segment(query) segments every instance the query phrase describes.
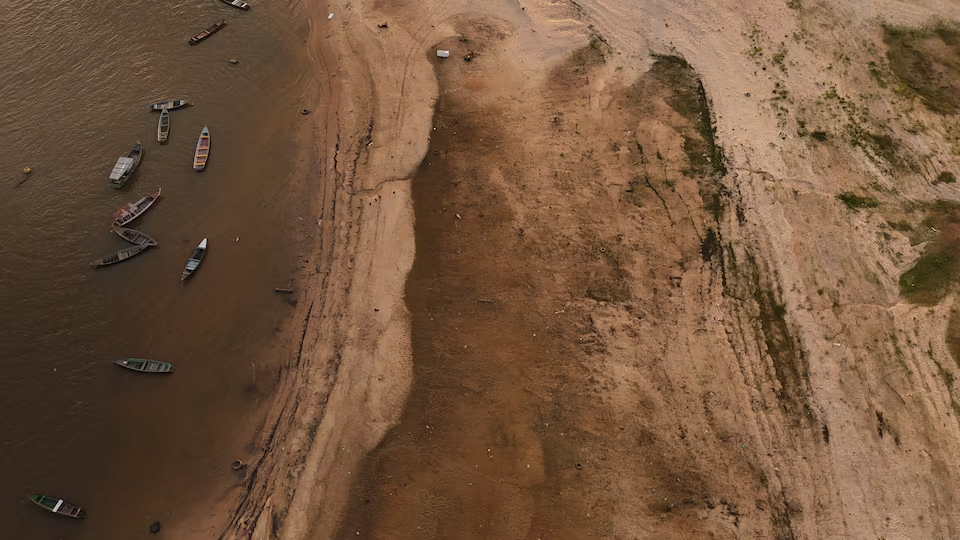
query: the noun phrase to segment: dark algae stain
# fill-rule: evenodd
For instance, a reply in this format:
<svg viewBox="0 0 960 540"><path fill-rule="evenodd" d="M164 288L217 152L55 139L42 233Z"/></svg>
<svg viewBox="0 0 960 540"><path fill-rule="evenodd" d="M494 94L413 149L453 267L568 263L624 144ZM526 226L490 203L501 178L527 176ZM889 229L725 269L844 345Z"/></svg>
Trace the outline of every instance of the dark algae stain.
<svg viewBox="0 0 960 540"><path fill-rule="evenodd" d="M934 237L929 239L924 251L913 268L901 275L899 282L901 295L911 302L922 305L934 305L940 302L949 292L957 280L960 269L957 254L960 249L960 204L948 201L939 200L929 206L926 216L922 223L923 230L936 231Z"/></svg>
<svg viewBox="0 0 960 540"><path fill-rule="evenodd" d="M938 22L935 26L915 28L888 25L884 27L884 41L888 48L887 56L892 71L902 84L903 90L919 96L927 108L937 113L953 115L960 111L960 30L955 23Z"/></svg>

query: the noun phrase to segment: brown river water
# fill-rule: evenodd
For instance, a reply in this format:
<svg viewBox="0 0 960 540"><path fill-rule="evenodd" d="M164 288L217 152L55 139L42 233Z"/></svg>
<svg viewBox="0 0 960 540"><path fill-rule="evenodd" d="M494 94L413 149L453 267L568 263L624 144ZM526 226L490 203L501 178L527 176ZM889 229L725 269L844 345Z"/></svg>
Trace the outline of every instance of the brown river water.
<svg viewBox="0 0 960 540"><path fill-rule="evenodd" d="M292 309L288 299L273 292L297 275L306 202L291 175L298 151L290 143L302 119L299 113L305 61L298 49L306 34L306 21L295 21L286 2L253 0L247 13L215 0L82 0L78 1L0 0L0 357L0 539L149 539L149 523L175 524L224 499L238 477L229 469L232 459L252 456L251 440L261 425L281 366L290 359L274 348ZM109 230L114 210L162 186L161 200L131 226L152 235L159 245L128 261L94 271L89 262L129 245ZM146 151L139 170L121 191L111 188L107 176L117 159L140 139ZM83 523L43 512L26 498L35 491L65 498L89 511ZM171 112L171 137L163 147L156 141L157 115L145 106L162 98L188 98L195 105ZM168 376L140 375L111 365L115 357L150 357L174 363L177 372ZM211 155L205 172L192 171L193 148L204 124L211 130ZM208 255L186 285L178 280L188 256L203 237L209 237ZM195 48L187 45L188 38L222 17L229 25ZM34 170L20 187L22 167Z"/></svg>

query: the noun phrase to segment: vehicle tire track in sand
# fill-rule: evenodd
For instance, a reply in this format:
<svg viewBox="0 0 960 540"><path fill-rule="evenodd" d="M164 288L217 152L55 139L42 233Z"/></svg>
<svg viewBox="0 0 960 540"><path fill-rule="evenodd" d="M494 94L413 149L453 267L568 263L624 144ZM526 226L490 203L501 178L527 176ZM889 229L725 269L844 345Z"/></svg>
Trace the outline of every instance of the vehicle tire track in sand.
<svg viewBox="0 0 960 540"><path fill-rule="evenodd" d="M400 82L400 97L394 117L395 126L394 137L399 138L404 125L401 119L404 106L404 99L407 98L406 87L407 79L415 56L424 53L423 44L432 33L436 25L449 17L449 9L453 0L444 0L436 5L414 33L410 35L411 42L404 57L402 76ZM424 31L428 25L432 28L428 31Z"/></svg>

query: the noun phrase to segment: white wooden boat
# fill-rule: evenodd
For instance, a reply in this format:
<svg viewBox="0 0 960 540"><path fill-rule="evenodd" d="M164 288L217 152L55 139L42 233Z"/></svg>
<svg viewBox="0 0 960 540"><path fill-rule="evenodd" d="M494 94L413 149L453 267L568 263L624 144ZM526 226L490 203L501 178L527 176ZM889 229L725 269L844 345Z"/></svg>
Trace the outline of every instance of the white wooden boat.
<svg viewBox="0 0 960 540"><path fill-rule="evenodd" d="M158 141L163 143L167 140L170 128L170 114L168 109L164 107L161 111L158 126Z"/></svg>
<svg viewBox="0 0 960 540"><path fill-rule="evenodd" d="M189 277L193 272L195 272L200 265L205 254L207 243L207 238L204 238L191 255L186 264L185 270L182 272L181 281L183 281Z"/></svg>
<svg viewBox="0 0 960 540"><path fill-rule="evenodd" d="M210 146L210 133L206 125L204 126L198 141L195 153L195 157L193 167L195 171L202 171L205 167L209 156Z"/></svg>

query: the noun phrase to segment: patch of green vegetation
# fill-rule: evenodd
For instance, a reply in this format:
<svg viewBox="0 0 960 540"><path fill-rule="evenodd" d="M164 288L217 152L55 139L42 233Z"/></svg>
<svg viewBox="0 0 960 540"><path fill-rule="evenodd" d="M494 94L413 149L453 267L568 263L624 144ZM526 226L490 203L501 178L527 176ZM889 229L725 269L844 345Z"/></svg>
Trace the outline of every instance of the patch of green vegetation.
<svg viewBox="0 0 960 540"><path fill-rule="evenodd" d="M591 38L589 44L576 50L572 53L570 61L574 65L580 67L603 64L606 60L606 55L610 52L610 48L600 34L594 34Z"/></svg>
<svg viewBox="0 0 960 540"><path fill-rule="evenodd" d="M957 256L939 241L932 241L928 245L915 267L901 275L899 282L901 295L913 303L924 305L935 305L946 296L957 269Z"/></svg>
<svg viewBox="0 0 960 540"><path fill-rule="evenodd" d="M908 232L913 231L913 226L907 222L903 220L898 220L900 221L892 222L888 221L887 224L893 229L902 232Z"/></svg>
<svg viewBox="0 0 960 540"><path fill-rule="evenodd" d="M837 199L843 202L848 208L856 210L867 208L874 208L880 205L877 199L868 196L864 197L857 195L852 192L843 192L837 195Z"/></svg>
<svg viewBox="0 0 960 540"><path fill-rule="evenodd" d="M885 134L876 133L869 130L856 123L852 123L847 126L847 130L850 144L855 147L860 147L868 151L868 156L882 159L887 163L897 169L904 169L906 165L904 161L897 152L899 148L899 141Z"/></svg>
<svg viewBox="0 0 960 540"><path fill-rule="evenodd" d="M755 23L750 33L743 35L751 41L751 47L744 53L749 57L756 60L763 56L763 51L762 42L765 36L765 34L758 24Z"/></svg>
<svg viewBox="0 0 960 540"><path fill-rule="evenodd" d="M690 160L692 173L726 175L727 171L723 151L716 143L715 136L717 129L713 126L709 102L703 85L696 72L682 57L674 56L655 55L656 60L650 72L670 91L666 97L668 104L678 113L690 122L699 137L684 133L684 150Z"/></svg>
<svg viewBox="0 0 960 540"><path fill-rule="evenodd" d="M933 182L934 184L949 183L956 183L956 176L954 173L947 171L943 171L938 175L937 179Z"/></svg>
<svg viewBox="0 0 960 540"><path fill-rule="evenodd" d="M875 61L871 61L868 63L868 67L871 74L881 88L887 88L888 84L886 71Z"/></svg>
<svg viewBox="0 0 960 540"><path fill-rule="evenodd" d="M810 133L811 137L818 141L823 142L827 140L828 136L828 134L824 131L817 130Z"/></svg>
<svg viewBox="0 0 960 540"><path fill-rule="evenodd" d="M959 369L960 367L960 311L956 308L951 310L948 322L946 337L946 345Z"/></svg>
<svg viewBox="0 0 960 540"><path fill-rule="evenodd" d="M960 31L955 23L940 21L933 27L913 28L884 25L884 41L888 47L887 55L891 70L901 82L904 90L919 96L926 107L933 111L943 114L955 114L960 111Z"/></svg>
<svg viewBox="0 0 960 540"><path fill-rule="evenodd" d="M785 58L787 54L786 46L784 42L781 42L777 52L773 55L772 60L773 64L777 66L783 73L787 73L787 69L785 63Z"/></svg>

